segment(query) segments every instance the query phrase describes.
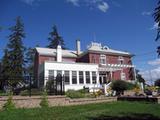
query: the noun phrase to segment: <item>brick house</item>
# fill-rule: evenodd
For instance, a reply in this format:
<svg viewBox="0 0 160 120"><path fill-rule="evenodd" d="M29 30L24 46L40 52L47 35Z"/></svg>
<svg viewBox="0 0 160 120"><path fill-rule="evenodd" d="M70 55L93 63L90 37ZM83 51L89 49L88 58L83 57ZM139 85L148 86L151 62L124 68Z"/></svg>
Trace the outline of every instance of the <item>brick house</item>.
<svg viewBox="0 0 160 120"><path fill-rule="evenodd" d="M46 85L46 83L50 77L55 77L59 74L61 74L64 78L64 88L66 92L68 89L72 89L76 90L81 89L84 87L92 88L96 86L97 87L108 83L112 80L124 80L131 81L135 80L135 70L133 65L132 64L132 59L133 55L127 52L120 51L111 49L107 46L103 46L99 43L92 42L87 48L85 51L81 51L80 46L80 42L78 39L76 42L76 49L75 51L71 50L63 50L62 51L61 46L57 46L57 49L43 48L37 47L36 49L35 60L35 74L37 82L38 87L42 87Z"/></svg>

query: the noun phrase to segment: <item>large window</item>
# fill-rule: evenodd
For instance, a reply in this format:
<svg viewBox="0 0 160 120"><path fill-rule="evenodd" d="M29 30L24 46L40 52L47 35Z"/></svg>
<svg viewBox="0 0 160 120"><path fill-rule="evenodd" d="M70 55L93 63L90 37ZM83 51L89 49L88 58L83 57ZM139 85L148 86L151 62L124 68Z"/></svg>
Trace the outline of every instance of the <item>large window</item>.
<svg viewBox="0 0 160 120"><path fill-rule="evenodd" d="M95 84L96 84L96 72L92 72L92 83Z"/></svg>
<svg viewBox="0 0 160 120"><path fill-rule="evenodd" d="M90 75L89 71L86 71L86 83L89 84L90 84Z"/></svg>
<svg viewBox="0 0 160 120"><path fill-rule="evenodd" d="M69 71L64 71L64 74L65 84L69 84L69 78L70 80Z"/></svg>
<svg viewBox="0 0 160 120"><path fill-rule="evenodd" d="M54 70L49 70L48 73L49 74L48 79L50 80L54 80Z"/></svg>
<svg viewBox="0 0 160 120"><path fill-rule="evenodd" d="M105 65L106 65L106 56L104 55L100 55L100 64Z"/></svg>
<svg viewBox="0 0 160 120"><path fill-rule="evenodd" d="M57 71L57 76L58 74L62 75L62 71L60 70Z"/></svg>
<svg viewBox="0 0 160 120"><path fill-rule="evenodd" d="M84 83L83 75L83 71L79 71L79 83L82 84Z"/></svg>
<svg viewBox="0 0 160 120"><path fill-rule="evenodd" d="M76 71L72 71L72 84L77 84L77 72Z"/></svg>
<svg viewBox="0 0 160 120"><path fill-rule="evenodd" d="M121 80L126 80L126 75L123 71L121 74Z"/></svg>
<svg viewBox="0 0 160 120"><path fill-rule="evenodd" d="M118 57L119 64L124 64L124 58L121 56Z"/></svg>

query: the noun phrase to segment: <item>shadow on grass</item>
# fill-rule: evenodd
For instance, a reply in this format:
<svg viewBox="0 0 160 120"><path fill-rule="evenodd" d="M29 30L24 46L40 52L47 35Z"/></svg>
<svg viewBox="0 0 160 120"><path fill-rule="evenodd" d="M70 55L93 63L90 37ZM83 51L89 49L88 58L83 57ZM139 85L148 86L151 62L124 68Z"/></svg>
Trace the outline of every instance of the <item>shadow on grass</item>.
<svg viewBox="0 0 160 120"><path fill-rule="evenodd" d="M130 115L118 116L107 116L103 115L93 118L87 118L90 120L160 120L160 118L151 114L128 114Z"/></svg>

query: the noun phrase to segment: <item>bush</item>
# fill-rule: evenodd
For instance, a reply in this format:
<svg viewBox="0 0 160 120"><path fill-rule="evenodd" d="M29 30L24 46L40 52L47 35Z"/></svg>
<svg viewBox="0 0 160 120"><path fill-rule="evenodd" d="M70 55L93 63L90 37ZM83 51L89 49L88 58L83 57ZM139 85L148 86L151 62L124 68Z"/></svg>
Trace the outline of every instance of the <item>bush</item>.
<svg viewBox="0 0 160 120"><path fill-rule="evenodd" d="M84 98L85 96L85 92L84 94L82 90L74 91L76 90L69 90L66 92L66 96L72 98Z"/></svg>
<svg viewBox="0 0 160 120"><path fill-rule="evenodd" d="M37 89L31 89L31 95L42 95L43 93L41 90ZM20 92L20 95L23 96L29 96L29 90L27 89L28 90L24 90Z"/></svg>
<svg viewBox="0 0 160 120"><path fill-rule="evenodd" d="M49 104L47 96L47 92L45 91L44 90L43 94L40 104L41 108L48 108L49 106Z"/></svg>
<svg viewBox="0 0 160 120"><path fill-rule="evenodd" d="M51 94L54 93L54 80L49 80L48 82L47 80L46 87L47 92L49 95L53 95Z"/></svg>
<svg viewBox="0 0 160 120"><path fill-rule="evenodd" d="M115 90L117 95L122 95L124 91L125 90L129 90L134 88L134 84L121 80L115 80L117 81L113 81L111 85L112 90Z"/></svg>
<svg viewBox="0 0 160 120"><path fill-rule="evenodd" d="M6 103L4 104L3 109L6 110L11 110L15 109L15 104L13 103L12 94L14 93L10 92Z"/></svg>

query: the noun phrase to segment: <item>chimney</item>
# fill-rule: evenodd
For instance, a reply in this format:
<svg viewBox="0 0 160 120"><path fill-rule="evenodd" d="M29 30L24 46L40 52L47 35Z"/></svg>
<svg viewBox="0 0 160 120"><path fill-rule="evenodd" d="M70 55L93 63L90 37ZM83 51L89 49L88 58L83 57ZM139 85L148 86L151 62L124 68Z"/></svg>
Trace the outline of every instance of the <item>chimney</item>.
<svg viewBox="0 0 160 120"><path fill-rule="evenodd" d="M78 39L77 38L76 43L77 55L79 55L81 50L80 49L80 40Z"/></svg>
<svg viewBox="0 0 160 120"><path fill-rule="evenodd" d="M57 48L57 62L62 62L62 50L60 45L58 45Z"/></svg>

